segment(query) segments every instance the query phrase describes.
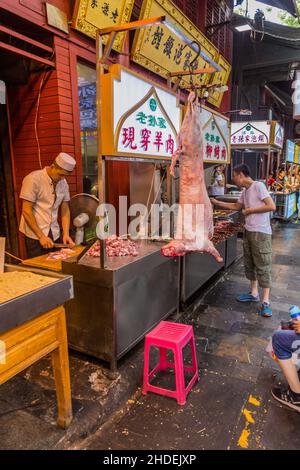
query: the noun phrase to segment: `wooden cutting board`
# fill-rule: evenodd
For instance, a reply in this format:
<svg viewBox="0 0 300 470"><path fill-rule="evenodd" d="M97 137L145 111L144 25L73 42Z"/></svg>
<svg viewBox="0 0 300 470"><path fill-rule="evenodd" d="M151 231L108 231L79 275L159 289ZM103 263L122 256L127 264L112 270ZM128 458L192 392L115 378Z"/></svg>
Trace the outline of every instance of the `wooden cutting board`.
<svg viewBox="0 0 300 470"><path fill-rule="evenodd" d="M57 272L61 272L62 270L62 261L60 260L47 260L48 254L37 257L25 260L21 263L27 266L32 266L32 267L45 269ZM77 256L86 248L82 246L73 247L74 253L71 257Z"/></svg>

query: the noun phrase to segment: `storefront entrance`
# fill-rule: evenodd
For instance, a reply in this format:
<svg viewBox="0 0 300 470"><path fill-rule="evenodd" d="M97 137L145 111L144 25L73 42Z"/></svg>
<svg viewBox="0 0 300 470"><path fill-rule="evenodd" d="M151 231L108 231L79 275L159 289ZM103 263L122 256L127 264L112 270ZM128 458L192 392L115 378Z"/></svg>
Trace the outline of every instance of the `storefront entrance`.
<svg viewBox="0 0 300 470"><path fill-rule="evenodd" d="M10 145L8 120L6 104L4 103L3 94L0 103L0 236L6 238L6 246L7 250L16 254L18 253L18 232L13 189L12 165Z"/></svg>

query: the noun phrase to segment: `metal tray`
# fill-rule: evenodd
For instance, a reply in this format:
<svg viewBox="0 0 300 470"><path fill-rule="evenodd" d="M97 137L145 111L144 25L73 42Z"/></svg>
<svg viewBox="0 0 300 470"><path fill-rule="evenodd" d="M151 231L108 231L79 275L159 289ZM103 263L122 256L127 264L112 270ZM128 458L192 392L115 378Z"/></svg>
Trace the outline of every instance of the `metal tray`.
<svg viewBox="0 0 300 470"><path fill-rule="evenodd" d="M74 298L73 281L72 276L68 275L64 275L44 270L15 265L5 265L5 272L20 271L26 271L49 277L53 277L57 281L48 285L32 291L26 294L17 297L6 302L0 303L0 334L20 325L34 318L63 304L69 300Z"/></svg>

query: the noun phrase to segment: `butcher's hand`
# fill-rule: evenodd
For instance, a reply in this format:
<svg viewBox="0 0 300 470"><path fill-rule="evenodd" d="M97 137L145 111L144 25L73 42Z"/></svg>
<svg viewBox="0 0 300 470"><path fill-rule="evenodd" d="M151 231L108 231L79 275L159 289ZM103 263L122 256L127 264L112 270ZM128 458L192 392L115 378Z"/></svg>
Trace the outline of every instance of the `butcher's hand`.
<svg viewBox="0 0 300 470"><path fill-rule="evenodd" d="M44 235L39 239L39 241L40 245L45 249L50 249L54 247L54 243L52 239L51 238Z"/></svg>
<svg viewBox="0 0 300 470"><path fill-rule="evenodd" d="M296 320L294 320L293 323L293 327L296 333L299 334L300 334L300 321Z"/></svg>
<svg viewBox="0 0 300 470"><path fill-rule="evenodd" d="M72 239L69 235L64 235L63 238L63 244L71 246L69 247L72 248L76 245Z"/></svg>

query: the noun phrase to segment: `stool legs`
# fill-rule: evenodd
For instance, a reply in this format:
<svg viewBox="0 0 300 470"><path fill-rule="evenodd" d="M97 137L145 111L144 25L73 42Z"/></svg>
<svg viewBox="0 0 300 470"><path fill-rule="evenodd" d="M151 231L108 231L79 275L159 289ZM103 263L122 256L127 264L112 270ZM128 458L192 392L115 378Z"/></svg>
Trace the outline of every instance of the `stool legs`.
<svg viewBox="0 0 300 470"><path fill-rule="evenodd" d="M176 347L174 351L175 367L176 387L176 391L177 401L179 405L184 405L186 402L185 384L184 371L183 357L182 350L177 348Z"/></svg>
<svg viewBox="0 0 300 470"><path fill-rule="evenodd" d="M199 381L199 376L197 358L196 351L195 340L193 336L190 341L190 343L192 362L193 372L196 376L197 377L197 381Z"/></svg>
<svg viewBox="0 0 300 470"><path fill-rule="evenodd" d="M168 366L167 359L167 349L165 348L159 348L159 369L162 371L166 370Z"/></svg>

